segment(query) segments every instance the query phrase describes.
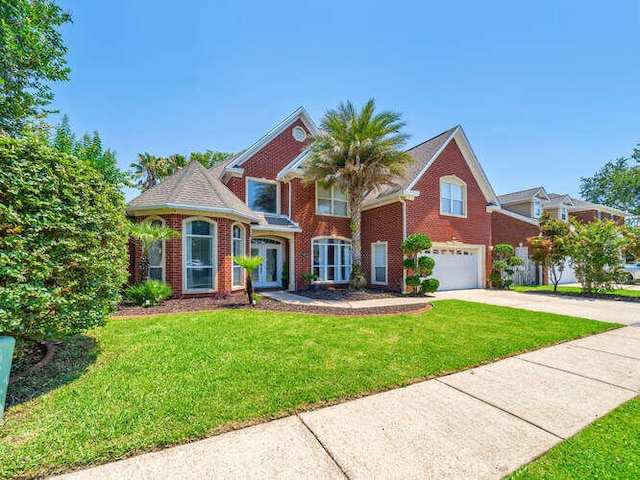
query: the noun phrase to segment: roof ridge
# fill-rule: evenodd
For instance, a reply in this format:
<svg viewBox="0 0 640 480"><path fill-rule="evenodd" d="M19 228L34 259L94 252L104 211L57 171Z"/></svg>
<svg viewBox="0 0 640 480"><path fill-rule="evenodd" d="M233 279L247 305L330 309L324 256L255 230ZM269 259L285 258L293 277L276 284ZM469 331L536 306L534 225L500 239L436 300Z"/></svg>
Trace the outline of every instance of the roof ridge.
<svg viewBox="0 0 640 480"><path fill-rule="evenodd" d="M459 124L434 136L407 149L407 150L404 151L407 152L414 149L419 147L439 137L455 130L462 126Z"/></svg>

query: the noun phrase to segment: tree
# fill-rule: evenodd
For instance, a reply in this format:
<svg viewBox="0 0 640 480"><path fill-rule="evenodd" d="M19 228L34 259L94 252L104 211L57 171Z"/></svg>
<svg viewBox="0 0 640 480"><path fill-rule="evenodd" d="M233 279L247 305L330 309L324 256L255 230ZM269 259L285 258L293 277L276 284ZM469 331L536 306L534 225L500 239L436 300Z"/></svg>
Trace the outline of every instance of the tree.
<svg viewBox="0 0 640 480"><path fill-rule="evenodd" d="M72 154L85 161L95 169L100 172L105 180L110 184L121 190L124 186L133 186L129 172L124 172L118 167L115 152L109 149L103 151L102 141L97 130L91 135L85 133L78 141L71 128L68 116L65 114L61 121L56 127L56 132L51 142L52 146L63 153Z"/></svg>
<svg viewBox="0 0 640 480"><path fill-rule="evenodd" d="M253 271L261 265L266 259L261 257L256 256L252 257L244 256L234 256L233 259L234 262L244 268L246 272L246 290L248 298L249 304L254 307L256 303L253 296L254 291L252 281L252 275Z"/></svg>
<svg viewBox="0 0 640 480"><path fill-rule="evenodd" d="M141 282L145 282L149 280L149 253L155 243L170 239L175 236L179 236L179 232L161 225L155 225L149 222L141 222L139 223L130 223L129 228L130 234L133 239L140 241L141 247L140 269L141 275Z"/></svg>
<svg viewBox="0 0 640 480"><path fill-rule="evenodd" d="M508 244L498 244L493 247L492 254L493 258L492 265L492 272L490 279L493 285L499 288L509 289L513 281L507 277L513 275L515 266L516 267L523 265L523 260L519 257L515 256L515 251L514 247Z"/></svg>
<svg viewBox="0 0 640 480"><path fill-rule="evenodd" d="M623 229L623 233L627 240L624 253L625 253L625 258L628 263L635 261L640 261L640 228L627 227Z"/></svg>
<svg viewBox="0 0 640 480"><path fill-rule="evenodd" d="M431 248L432 243L428 236L417 233L409 235L402 243L401 246L403 252L406 257L403 261L403 268L411 273L405 279L406 285L413 288L415 293L421 292L423 294L435 292L439 286L439 281L434 278L424 278L431 275L435 266L435 262L432 257L418 255L423 251Z"/></svg>
<svg viewBox="0 0 640 480"><path fill-rule="evenodd" d="M0 137L0 334L41 339L75 334L104 323L105 316L115 309L120 299L120 289L126 279L128 230L122 195L102 178L100 174L83 161L50 147L44 140L33 135L27 135L23 138Z"/></svg>
<svg viewBox="0 0 640 480"><path fill-rule="evenodd" d="M619 271L622 264L622 258L621 254L626 246L627 240L619 226L609 220L592 222L584 224L572 220L572 230L568 237L567 250L570 257L570 262L577 276L581 280L583 293L594 293L614 290L614 283L619 280Z"/></svg>
<svg viewBox="0 0 640 480"><path fill-rule="evenodd" d="M64 57L67 51L59 31L60 26L71 21L70 15L64 12L56 5L54 0L3 0L0 4L0 133L16 135L34 120L45 116L52 112L46 109L53 99L53 94L48 82L67 81L70 70Z"/></svg>
<svg viewBox="0 0 640 480"><path fill-rule="evenodd" d="M640 144L637 145L630 157L622 157L607 163L591 177L581 177L580 182L580 194L585 200L608 206L640 216Z"/></svg>
<svg viewBox="0 0 640 480"><path fill-rule="evenodd" d="M363 288L367 284L362 273L361 230L362 205L366 194L378 186L392 183L403 175L407 164L413 160L411 156L401 150L409 136L400 132L404 126L400 114L391 112L374 113L376 103L371 98L358 113L351 102L341 103L337 109L326 111L321 123L322 133L312 138L310 157L304 168L307 181L316 181L328 186L333 184L346 191L351 215L352 251L352 265L350 283L351 288Z"/></svg>
<svg viewBox="0 0 640 480"><path fill-rule="evenodd" d="M532 251L532 258L548 271L554 286L554 292L556 291L564 270L567 258L567 246L568 236L570 232L570 224L560 219L554 218L545 212L539 219L541 232L539 236L533 237L530 240Z"/></svg>
<svg viewBox="0 0 640 480"><path fill-rule="evenodd" d="M138 154L138 162L133 163L129 166L134 170L131 173L132 177L137 180L137 185L143 192L158 184L167 168L165 164L167 160L163 158L159 158L146 152L142 154Z"/></svg>
<svg viewBox="0 0 640 480"><path fill-rule="evenodd" d="M219 163L231 157L233 154L225 152L213 151L208 149L204 152L191 152L189 157L189 161L198 161L206 168L210 168Z"/></svg>

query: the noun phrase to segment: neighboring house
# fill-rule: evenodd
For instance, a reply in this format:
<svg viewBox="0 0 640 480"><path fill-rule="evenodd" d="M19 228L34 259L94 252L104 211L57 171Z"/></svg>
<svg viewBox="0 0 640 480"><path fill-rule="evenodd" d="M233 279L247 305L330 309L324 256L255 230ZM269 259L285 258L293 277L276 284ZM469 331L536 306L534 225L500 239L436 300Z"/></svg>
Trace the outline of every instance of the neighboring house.
<svg viewBox="0 0 640 480"><path fill-rule="evenodd" d="M154 276L169 282L176 296L207 295L244 289L244 277L241 268L232 264L231 256L239 254L259 255L267 260L253 275L256 288L284 287L293 290L304 288L303 274L314 272L322 284L348 284L351 267L350 218L345 194L335 187L327 188L303 181L303 166L309 155L308 139L320 132L305 110L300 108L247 149L209 170L194 162L131 201L126 212L137 221L158 221L180 232L180 236L166 242L152 259ZM461 127L457 126L408 150L415 160L409 167L404 178L392 186L385 186L368 193L364 203L362 225L363 271L370 286L399 291L403 286L402 252L399 244L410 234L420 232L431 237L434 246L429 253L436 261L434 276L441 281L441 289L480 288L486 286L490 265L491 227L492 209L499 208L498 200ZM139 247L134 243L132 257L137 265L140 256Z"/></svg>

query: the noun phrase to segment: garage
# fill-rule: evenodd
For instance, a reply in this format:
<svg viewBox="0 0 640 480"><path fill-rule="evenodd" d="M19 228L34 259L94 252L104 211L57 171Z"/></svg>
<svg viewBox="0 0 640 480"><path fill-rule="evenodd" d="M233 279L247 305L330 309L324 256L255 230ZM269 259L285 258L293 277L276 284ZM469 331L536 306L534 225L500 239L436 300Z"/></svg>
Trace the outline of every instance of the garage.
<svg viewBox="0 0 640 480"><path fill-rule="evenodd" d="M434 246L432 249L425 251L425 255L429 256L435 260L435 267L432 276L440 281L440 285L439 290L451 290L481 288L483 283L482 270L482 258L481 256L482 248L476 247L453 246L439 247Z"/></svg>
<svg viewBox="0 0 640 480"><path fill-rule="evenodd" d="M565 262L565 265L559 283L560 284L580 283L572 267L568 258ZM551 284L553 283L551 278L549 278L549 283Z"/></svg>

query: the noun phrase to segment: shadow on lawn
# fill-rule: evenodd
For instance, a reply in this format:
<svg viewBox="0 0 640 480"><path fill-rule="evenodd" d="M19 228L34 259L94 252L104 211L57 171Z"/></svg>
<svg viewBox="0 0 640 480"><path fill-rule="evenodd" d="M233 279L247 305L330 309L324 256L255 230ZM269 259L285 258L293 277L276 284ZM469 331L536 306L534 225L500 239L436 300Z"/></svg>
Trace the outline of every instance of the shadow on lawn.
<svg viewBox="0 0 640 480"><path fill-rule="evenodd" d="M25 376L9 384L7 394L6 404L7 408L30 400L77 379L85 372L86 368L95 362L99 352L99 347L95 339L87 336L75 336L56 343L53 358L47 364Z"/></svg>

